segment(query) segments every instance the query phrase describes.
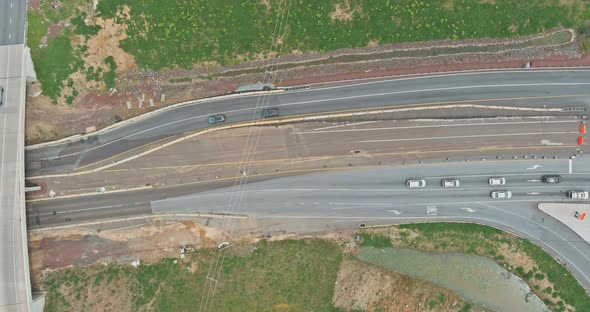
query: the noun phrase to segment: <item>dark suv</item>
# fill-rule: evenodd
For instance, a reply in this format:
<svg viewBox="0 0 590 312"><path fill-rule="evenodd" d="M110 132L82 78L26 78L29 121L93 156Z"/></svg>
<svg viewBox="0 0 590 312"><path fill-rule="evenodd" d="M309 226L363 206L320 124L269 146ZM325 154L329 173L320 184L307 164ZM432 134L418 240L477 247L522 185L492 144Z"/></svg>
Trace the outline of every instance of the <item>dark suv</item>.
<svg viewBox="0 0 590 312"><path fill-rule="evenodd" d="M268 108L264 109L261 111L261 115L263 118L267 118L278 117L279 115L279 108L274 107L272 108Z"/></svg>
<svg viewBox="0 0 590 312"><path fill-rule="evenodd" d="M543 182L545 183L552 184L556 184L561 182L562 181L562 177L559 175L548 175L543 177Z"/></svg>

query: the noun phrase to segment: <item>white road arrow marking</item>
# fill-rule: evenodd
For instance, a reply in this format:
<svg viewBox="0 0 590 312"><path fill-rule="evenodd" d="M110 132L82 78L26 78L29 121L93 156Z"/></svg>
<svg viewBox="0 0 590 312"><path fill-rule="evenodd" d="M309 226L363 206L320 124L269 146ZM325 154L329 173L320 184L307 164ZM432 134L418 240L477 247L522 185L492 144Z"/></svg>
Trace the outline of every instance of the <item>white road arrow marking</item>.
<svg viewBox="0 0 590 312"><path fill-rule="evenodd" d="M401 214L402 212L395 210L388 210L386 211L391 212L397 215Z"/></svg>
<svg viewBox="0 0 590 312"><path fill-rule="evenodd" d="M533 170L543 167L540 165L536 164L534 165L525 169L529 170Z"/></svg>
<svg viewBox="0 0 590 312"><path fill-rule="evenodd" d="M467 212L472 213L476 211L477 210L475 210L471 208L466 207L464 208L460 208L463 210Z"/></svg>

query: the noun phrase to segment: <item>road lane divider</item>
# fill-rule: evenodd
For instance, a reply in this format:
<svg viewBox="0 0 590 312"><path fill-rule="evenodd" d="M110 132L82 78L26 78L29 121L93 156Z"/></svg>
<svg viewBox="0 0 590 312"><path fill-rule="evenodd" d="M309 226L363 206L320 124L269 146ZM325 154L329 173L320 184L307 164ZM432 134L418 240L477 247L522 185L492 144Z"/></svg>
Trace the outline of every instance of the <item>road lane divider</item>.
<svg viewBox="0 0 590 312"><path fill-rule="evenodd" d="M277 90L242 93L235 93L200 99L186 101L174 104L157 109L123 121L111 125L91 133L83 134L78 134L58 140L32 145L25 146L25 150L33 150L54 145L58 145L62 143L70 143L80 141L89 137L99 135L114 129L128 125L167 111L185 107L183 106L197 105L205 103L213 102L240 97L253 97L261 95L270 95L285 92L281 89L277 89Z"/></svg>
<svg viewBox="0 0 590 312"><path fill-rule="evenodd" d="M124 189L113 191L108 191L101 193L91 193L75 194L64 196L59 196L46 198L30 199L25 202L33 202L73 198L81 196L101 196L115 192L136 191L144 189L167 189L182 186L187 186L211 183L219 183L219 182L235 180L237 176L231 176L229 177L222 177L213 179L188 182L180 184L171 184L159 186L149 186L141 187L136 189L132 188ZM351 166L340 166L336 167L328 167L275 171L264 173L253 174L251 177L255 178L296 174L345 170L350 170ZM464 161L446 161L444 162L422 163L395 165L401 167L424 166L449 165L456 164L464 164ZM519 162L530 162L530 159L499 159L495 160L485 160L486 163ZM367 169L384 167L378 163L377 165L358 165L353 168L355 169ZM537 159L538 162L545 162L556 161L556 159L551 159ZM534 149L539 147L530 147ZM393 165L388 166L392 167Z"/></svg>
<svg viewBox="0 0 590 312"><path fill-rule="evenodd" d="M315 115L303 115L273 119L240 122L228 125L219 126L198 130L196 132L184 134L179 138L118 161L114 161L109 164L92 169L81 171L77 171L69 173L54 174L26 177L27 180L46 178L67 177L94 173L120 165L171 146L177 143L211 132L256 126L263 126L294 123L299 122L314 121L330 119L394 113L417 111L445 109L484 109L529 112L561 112L561 108L546 108L520 107L493 105L468 104L434 105L431 103L426 104L413 104L394 106L389 106L396 108L384 109L358 109L348 110L334 113ZM111 159L125 153L125 152L111 157Z"/></svg>

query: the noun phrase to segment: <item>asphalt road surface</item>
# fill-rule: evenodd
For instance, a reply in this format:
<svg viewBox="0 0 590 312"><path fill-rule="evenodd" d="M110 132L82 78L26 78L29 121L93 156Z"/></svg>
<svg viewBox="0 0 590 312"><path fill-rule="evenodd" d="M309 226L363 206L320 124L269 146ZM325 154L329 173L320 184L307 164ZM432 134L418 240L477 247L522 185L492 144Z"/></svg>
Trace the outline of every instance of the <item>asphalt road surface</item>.
<svg viewBox="0 0 590 312"><path fill-rule="evenodd" d="M590 190L590 162L583 157L572 160L566 159L485 161L474 163L431 165L402 166L329 172L282 178L256 183L250 183L234 191L230 188L211 190L198 190L193 185L125 193L119 193L37 202L30 206L28 212L30 225L39 220L40 225L59 224L118 216L172 212L204 212L244 214L261 218L292 219L294 223L306 224L306 220L333 222L340 220L356 220L360 222L400 222L411 220L461 220L488 224L517 233L533 241L566 263L586 289L590 289L590 246L571 230L536 208L538 202L573 202L565 197L567 190ZM428 185L423 189L408 189L404 182L410 178L424 178ZM454 189L444 189L439 184L443 178L455 178L461 180L461 187ZM541 183L541 178L547 174L561 174L565 180L555 185ZM489 194L495 190L510 190L514 196L507 200L492 199ZM507 178L507 185L492 187L487 181L490 176L501 176Z"/></svg>
<svg viewBox="0 0 590 312"><path fill-rule="evenodd" d="M25 18L27 1L19 0L2 0L0 3L0 46L7 45L22 44L24 43L25 23Z"/></svg>
<svg viewBox="0 0 590 312"><path fill-rule="evenodd" d="M577 159L572 161L570 174L570 160L482 162L478 163L437 166L413 166L358 170L313 174L285 178L250 184L242 188L230 188L205 192L183 197L171 198L150 203L154 213L175 212L193 212L236 213L267 218L291 219L295 222L323 219L327 222L340 219L355 219L361 222L396 220L397 221L421 219L442 220L462 220L487 224L517 233L531 240L566 263L584 287L590 290L590 245L568 228L536 208L539 202L573 202L565 197L567 190L590 190L590 164L588 160ZM424 189L408 189L404 182L410 178L426 179L427 185ZM540 181L545 174L561 174L565 180L559 184L545 184ZM492 199L489 194L495 190L510 190L514 197L504 200ZM456 178L462 182L459 188L441 188L440 181L445 178ZM505 177L508 184L501 186L488 186L488 178L493 176Z"/></svg>
<svg viewBox="0 0 590 312"><path fill-rule="evenodd" d="M243 96L236 98L201 102L172 109L156 115L133 122L106 132L95 135L83 141L53 145L41 148L29 148L26 153L27 167L27 177L50 173L69 172L78 167L104 159L136 147L168 136L208 127L207 117L213 114L222 113L226 115L229 122L248 121L258 117L260 107L279 107L283 116L400 105L436 105L458 103L475 103L485 105L529 106L540 107L587 107L590 102L588 87L590 86L590 71L528 71L442 75L418 78L406 78L375 82L370 82L284 93L261 97L255 96ZM446 117L442 111L440 117Z"/></svg>
<svg viewBox="0 0 590 312"><path fill-rule="evenodd" d="M4 103L0 108L0 311L27 311L30 306L31 296L28 261L27 239L24 209L24 114L25 107L24 102L25 93L23 45L12 45L8 46L0 46L0 85L4 87ZM2 2L1 10L6 2Z"/></svg>

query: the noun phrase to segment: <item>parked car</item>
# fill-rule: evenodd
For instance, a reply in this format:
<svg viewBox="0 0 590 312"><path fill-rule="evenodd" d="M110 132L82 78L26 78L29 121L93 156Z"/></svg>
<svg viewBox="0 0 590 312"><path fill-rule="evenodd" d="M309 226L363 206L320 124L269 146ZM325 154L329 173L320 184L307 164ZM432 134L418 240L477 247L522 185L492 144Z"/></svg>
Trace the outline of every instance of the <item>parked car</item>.
<svg viewBox="0 0 590 312"><path fill-rule="evenodd" d="M261 115L263 118L267 118L278 117L279 115L279 108L273 107L272 108L268 108L264 109L261 111Z"/></svg>
<svg viewBox="0 0 590 312"><path fill-rule="evenodd" d="M512 193L509 191L492 191L490 195L491 195L491 198L496 199L508 199L512 197Z"/></svg>
<svg viewBox="0 0 590 312"><path fill-rule="evenodd" d="M218 115L215 115L208 117L208 121L211 125L227 121L225 115L221 114Z"/></svg>
<svg viewBox="0 0 590 312"><path fill-rule="evenodd" d="M445 188L456 188L460 186L460 181L457 179L443 179L441 182L441 186Z"/></svg>
<svg viewBox="0 0 590 312"><path fill-rule="evenodd" d="M502 177L490 177L488 181L489 185L495 186L498 185L505 185L506 183L506 179Z"/></svg>
<svg viewBox="0 0 590 312"><path fill-rule="evenodd" d="M544 183L552 184L556 184L561 182L562 181L562 177L559 175L548 175L544 176L543 179L542 179Z"/></svg>
<svg viewBox="0 0 590 312"><path fill-rule="evenodd" d="M583 191L578 190L574 191L568 191L567 194L570 199L575 199L582 200L589 199L589 192L587 191Z"/></svg>
<svg viewBox="0 0 590 312"><path fill-rule="evenodd" d="M422 188L426 186L426 181L422 179L416 180L418 179L409 179L411 180L407 180L406 183L407 187L412 188Z"/></svg>

